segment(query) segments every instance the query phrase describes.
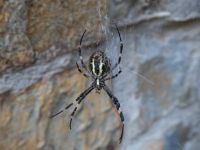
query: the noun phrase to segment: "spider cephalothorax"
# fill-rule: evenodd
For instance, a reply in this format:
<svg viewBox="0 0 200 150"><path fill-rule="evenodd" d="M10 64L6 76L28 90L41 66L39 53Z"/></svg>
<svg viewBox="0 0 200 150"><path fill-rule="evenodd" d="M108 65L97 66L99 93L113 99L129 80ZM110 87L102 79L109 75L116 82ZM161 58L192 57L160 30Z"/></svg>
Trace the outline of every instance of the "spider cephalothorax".
<svg viewBox="0 0 200 150"><path fill-rule="evenodd" d="M117 68L119 65L121 61L121 56L123 48L123 45L120 33L117 26L116 27L120 41L120 54L117 63L112 67L111 67L109 59L107 57L104 52L99 50L95 52L90 56L89 61L88 68L85 64L81 53L81 46L82 40L86 31L85 30L83 34L80 41L79 51L79 55L81 62L82 69L79 66L77 62L76 64L79 72L83 74L86 78L92 78L93 80L92 84L83 92L79 95L76 100L68 105L63 109L57 113L51 116L51 118L61 113L66 109L67 109L72 106L74 106L74 109L71 114L70 124L70 128L71 130L72 119L74 115L78 108L78 106L87 95L94 89L96 89L98 93L99 92L100 92L102 88L108 95L112 100L117 110L121 120L122 126L122 130L120 138L120 142L121 142L123 135L124 123L124 117L122 112L120 108L120 104L117 98L113 95L111 91L105 83L105 81L110 80L117 77L121 72L121 68L119 66L119 71L114 75L113 76L109 76L113 70Z"/></svg>

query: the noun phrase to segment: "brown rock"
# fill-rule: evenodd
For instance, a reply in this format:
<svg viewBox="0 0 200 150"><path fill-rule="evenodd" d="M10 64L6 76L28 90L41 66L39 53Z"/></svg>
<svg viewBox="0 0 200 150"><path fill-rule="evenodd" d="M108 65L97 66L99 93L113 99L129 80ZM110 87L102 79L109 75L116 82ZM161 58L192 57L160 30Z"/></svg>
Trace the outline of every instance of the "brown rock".
<svg viewBox="0 0 200 150"><path fill-rule="evenodd" d="M80 108L77 112L77 114L72 123L72 130L69 130L69 122L70 118L68 117L71 113L72 109L66 110L63 114L51 119L49 118L50 114L55 113L63 108L68 104L74 101L79 94L83 91L88 83L85 78L76 71L73 70L59 73L50 78L45 78L45 77L34 85L25 90L20 93L9 93L0 95L2 103L0 117L0 147L2 148L7 147L7 149L36 149L45 148L49 149L52 145L58 149L66 149L70 144L72 149L79 149L82 147L87 147L90 149L93 147L106 147L108 138L105 138L113 135L113 131L119 126L119 118L113 114L114 110L110 111L112 106L110 104L108 96L103 92L99 95L94 91L89 94L83 101ZM76 140L79 139L80 144L72 144L72 141ZM112 124L107 124L109 120L113 120ZM115 136L112 140L118 140L117 136ZM81 109L83 105L85 109ZM118 135L120 133L114 133ZM61 144L63 148L60 148Z"/></svg>
<svg viewBox="0 0 200 150"><path fill-rule="evenodd" d="M10 67L23 67L28 65L33 64L39 59L43 61L47 61L51 58L66 52L73 49L77 49L81 35L86 28L88 32L83 42L83 45L88 45L96 43L96 41L101 41L103 34L99 33L103 20L101 16L105 16L106 12L106 0L96 1L89 0L83 1L74 1L70 0L64 1L60 0L60 1L49 0L39 1L16 1L10 2L1 0L0 3L1 12L0 17L0 36L1 34L0 56L5 59L11 62L10 65L5 65L0 62L0 71L2 72Z"/></svg>
<svg viewBox="0 0 200 150"><path fill-rule="evenodd" d="M44 51L49 48L53 45L57 45L62 46L66 49L71 49L78 46L78 43L83 32L86 28L89 32L86 37L90 39L90 43L97 41L93 39L102 38L97 36L97 32L91 32L96 30L97 31L101 25L102 21L101 15L104 16L106 12L106 0L101 0L101 2L97 1L88 0L84 1L75 1L71 0L63 1L45 0L43 1L31 1L29 6L28 15L28 20L27 33L30 40L35 50L40 52ZM102 14L99 14L98 9L100 10Z"/></svg>

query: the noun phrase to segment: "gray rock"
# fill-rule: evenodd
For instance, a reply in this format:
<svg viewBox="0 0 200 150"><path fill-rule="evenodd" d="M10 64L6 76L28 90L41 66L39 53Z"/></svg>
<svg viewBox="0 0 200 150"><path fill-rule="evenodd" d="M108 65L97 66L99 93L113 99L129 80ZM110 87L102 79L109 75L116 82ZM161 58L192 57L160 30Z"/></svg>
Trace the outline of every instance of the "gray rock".
<svg viewBox="0 0 200 150"><path fill-rule="evenodd" d="M112 1L110 5L110 14L111 18L120 24L124 43L124 52L122 60L122 67L123 73L118 78L114 80L114 90L120 101L125 115L125 122L126 126L124 142L120 149L136 150L147 149L156 149L173 150L184 149L186 143L191 140L187 137L191 134L195 134L199 135L200 128L199 124L193 125L194 122L199 122L200 114L199 110L200 102L199 92L200 90L199 78L200 72L198 68L200 68L200 62L199 39L200 41L199 1L155 1L121 1L120 2ZM182 129L178 124L188 124ZM113 54L118 48L114 46ZM187 136L184 134L187 128ZM185 116L190 113L190 117Z"/></svg>

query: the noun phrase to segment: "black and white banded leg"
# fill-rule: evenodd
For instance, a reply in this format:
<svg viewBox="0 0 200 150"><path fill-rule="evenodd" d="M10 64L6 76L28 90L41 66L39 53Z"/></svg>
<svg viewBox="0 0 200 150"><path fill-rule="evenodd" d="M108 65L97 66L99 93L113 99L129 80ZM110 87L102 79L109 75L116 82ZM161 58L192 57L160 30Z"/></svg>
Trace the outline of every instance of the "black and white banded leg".
<svg viewBox="0 0 200 150"><path fill-rule="evenodd" d="M69 108L74 105L75 108L73 110L70 116L71 116L70 122L69 126L70 124L70 128L71 130L72 120L78 108L78 106L87 95L95 88L94 84L92 84L92 85L79 95L79 97L77 97L77 99L72 103L71 103L68 105L63 109L55 114L51 115L50 118L52 118L60 114L65 110Z"/></svg>
<svg viewBox="0 0 200 150"><path fill-rule="evenodd" d="M115 24L118 34L120 41L120 51L118 61L112 68L111 71L115 69L120 63L121 62L121 58L123 50L123 44L121 36L118 28L116 24Z"/></svg>
<svg viewBox="0 0 200 150"><path fill-rule="evenodd" d="M89 76L89 75L83 72L83 71L80 67L78 63L76 61L76 65L78 70L82 75L83 73L83 77L84 75L87 79Z"/></svg>
<svg viewBox="0 0 200 150"><path fill-rule="evenodd" d="M122 125L122 129L120 139L119 140L121 144L121 142L123 137L124 127L124 117L120 107L120 104L118 100L112 93L109 88L105 85L104 84L103 88L112 100L117 110L121 120Z"/></svg>
<svg viewBox="0 0 200 150"><path fill-rule="evenodd" d="M82 35L80 40L79 47L79 59L80 57L82 67L88 72L88 70L83 60L81 47L83 38L86 32L86 30L85 30Z"/></svg>
<svg viewBox="0 0 200 150"><path fill-rule="evenodd" d="M114 75L110 77L104 79L103 81L105 81L110 80L116 78L122 71L120 67L119 70L115 75Z"/></svg>

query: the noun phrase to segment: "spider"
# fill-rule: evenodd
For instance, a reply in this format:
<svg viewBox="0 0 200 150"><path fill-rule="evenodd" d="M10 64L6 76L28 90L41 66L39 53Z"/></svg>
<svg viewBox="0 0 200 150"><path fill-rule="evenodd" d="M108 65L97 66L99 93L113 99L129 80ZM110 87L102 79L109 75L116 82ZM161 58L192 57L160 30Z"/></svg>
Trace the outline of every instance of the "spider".
<svg viewBox="0 0 200 150"><path fill-rule="evenodd" d="M68 105L63 109L55 114L51 115L50 118L52 118L58 115L67 109L74 105L74 108L71 114L70 124L69 125L71 130L72 120L74 116L74 115L77 110L78 106L89 93L94 89L99 93L102 89L105 91L112 100L117 110L121 120L122 129L121 130L121 135L119 139L119 143L121 143L123 137L124 127L124 117L122 112L120 108L120 104L118 100L113 94L106 84L105 85L105 81L110 80L115 78L122 72L120 67L119 66L119 70L115 75L107 77L111 72L112 71L120 65L122 52L123 50L123 44L121 36L118 28L116 24L115 26L119 37L120 43L120 52L118 60L116 64L112 67L111 66L109 62L110 62L108 58L103 51L99 50L94 52L90 57L89 59L89 63L88 68L84 63L81 51L81 46L83 38L86 32L86 29L83 33L80 40L79 51L79 55L81 63L82 68L80 68L79 64L76 62L77 67L78 71L82 74L87 78L92 77L93 81L90 86L77 97L76 100Z"/></svg>

